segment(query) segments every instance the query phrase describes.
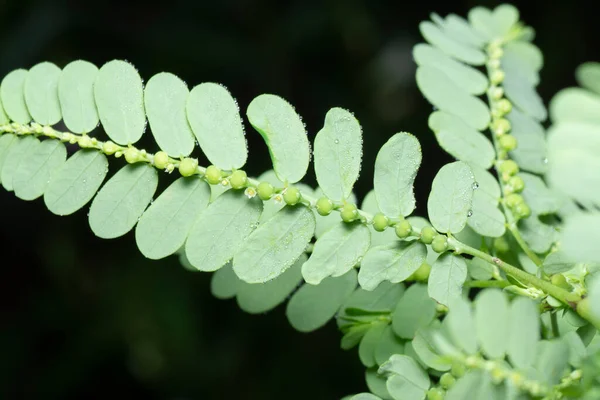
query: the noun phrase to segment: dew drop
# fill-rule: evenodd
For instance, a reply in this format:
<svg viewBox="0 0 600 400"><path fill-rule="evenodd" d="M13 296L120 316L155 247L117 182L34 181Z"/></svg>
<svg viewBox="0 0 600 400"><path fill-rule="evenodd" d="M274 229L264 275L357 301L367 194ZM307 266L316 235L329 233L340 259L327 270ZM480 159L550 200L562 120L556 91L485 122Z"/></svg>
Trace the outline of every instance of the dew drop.
<svg viewBox="0 0 600 400"><path fill-rule="evenodd" d="M339 144L339 139L335 139L334 142L335 144Z"/></svg>
<svg viewBox="0 0 600 400"><path fill-rule="evenodd" d="M472 189L475 190L479 188L479 186L478 181L477 183L476 181L472 183Z"/></svg>
<svg viewBox="0 0 600 400"><path fill-rule="evenodd" d="M471 217L473 215L473 211L471 210L470 209L467 213L467 217Z"/></svg>
<svg viewBox="0 0 600 400"><path fill-rule="evenodd" d="M542 160L543 164L547 164L548 162L548 158L543 158Z"/></svg>

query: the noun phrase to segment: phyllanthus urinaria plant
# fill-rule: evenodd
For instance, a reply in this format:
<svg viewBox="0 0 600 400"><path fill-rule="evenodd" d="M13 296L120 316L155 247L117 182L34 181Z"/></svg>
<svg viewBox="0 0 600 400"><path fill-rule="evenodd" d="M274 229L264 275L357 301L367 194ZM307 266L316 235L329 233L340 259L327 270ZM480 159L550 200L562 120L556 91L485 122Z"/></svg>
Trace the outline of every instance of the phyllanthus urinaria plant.
<svg viewBox="0 0 600 400"><path fill-rule="evenodd" d="M342 334L341 348L355 348L366 369L366 391L344 399L600 399L600 273L600 256L595 247L600 234L600 174L580 172L600 170L600 63L586 63L575 71L580 87L564 89L550 102L550 128L543 128L549 113L536 91L543 62L541 51L533 44L534 30L522 23L514 6L502 5L491 10L477 6L465 17L433 15L419 26L426 42L415 45L416 81L425 99L435 107L427 123L441 147L457 160L442 167L432 181L426 217L415 216L414 182L422 159L419 141L411 133L397 132L378 150L372 189L359 204L352 191L359 174L362 156L362 129L353 114L342 108L331 108L314 140L312 153L318 188L301 183L310 165L311 147L301 118L287 101L274 94L260 94L246 108L247 122L265 139L274 169L250 178L243 169L249 155L238 105L224 85L203 82L190 90L180 78L163 71L144 84L134 66L117 59L99 67L79 59L61 68L49 62L11 72L2 79L0 89L0 183L24 201L41 198L52 214L70 215L90 203L89 226L99 238L117 238L135 229L136 246L147 259L159 259L175 254L190 271L214 271L210 290L219 298L234 298L244 311L261 314L287 301L286 315L292 327L305 333L320 328L334 317ZM135 146L146 130L147 123L159 150L153 153ZM156 194L159 177L177 177L161 194ZM197 143L211 165L201 166L193 155ZM110 163L118 171L105 182L111 158L124 158ZM66 142L79 148L67 159ZM67 131L53 127L62 120Z"/></svg>

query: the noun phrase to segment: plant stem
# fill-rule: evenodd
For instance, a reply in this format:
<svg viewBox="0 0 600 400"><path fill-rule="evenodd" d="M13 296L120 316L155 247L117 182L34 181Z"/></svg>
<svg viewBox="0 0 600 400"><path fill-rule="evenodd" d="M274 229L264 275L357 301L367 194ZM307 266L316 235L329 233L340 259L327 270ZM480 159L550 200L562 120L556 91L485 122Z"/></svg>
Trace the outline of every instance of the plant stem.
<svg viewBox="0 0 600 400"><path fill-rule="evenodd" d="M542 265L542 261L540 259L531 249L524 240L516 226L516 222L512 221L508 223L508 228L511 233L521 248L530 259L539 267ZM513 219L512 213L503 206L508 220Z"/></svg>
<svg viewBox="0 0 600 400"><path fill-rule="evenodd" d="M487 288L492 287L503 288L511 285L509 281L503 280L496 280L498 281L490 280L486 280L482 281L480 280L476 280L474 281L468 281L464 283L464 287L473 288Z"/></svg>
<svg viewBox="0 0 600 400"><path fill-rule="evenodd" d="M553 337L557 338L560 336L559 329L558 325L556 312L552 312L551 314L550 312L550 318L552 330Z"/></svg>

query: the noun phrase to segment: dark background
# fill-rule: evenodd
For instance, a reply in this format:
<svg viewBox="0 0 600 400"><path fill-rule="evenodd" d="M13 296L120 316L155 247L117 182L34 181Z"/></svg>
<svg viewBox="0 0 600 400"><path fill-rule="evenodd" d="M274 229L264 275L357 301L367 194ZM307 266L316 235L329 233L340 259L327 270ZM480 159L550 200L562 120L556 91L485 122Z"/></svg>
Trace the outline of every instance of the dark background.
<svg viewBox="0 0 600 400"><path fill-rule="evenodd" d="M212 299L209 290L210 274L187 272L174 257L158 261L145 260L137 251L132 233L110 242L94 237L89 228L84 209L69 217L56 217L46 210L41 199L26 203L1 190L0 195L1 224L0 335L0 399L47 399L104 398L118 395L151 399L333 399L365 390L363 371L355 351L339 350L339 335L333 322L311 335L295 332L286 321L282 305L266 315L252 316L240 311L235 302ZM273 92L287 99L302 114L312 141L328 109L337 105L353 111L364 127L364 166L355 190L360 199L372 186L373 164L377 150L394 132L409 131L420 137L425 162L417 178L418 213L422 214L433 175L450 158L439 150L426 122L431 108L415 87L411 47L421 40L417 25L433 11L443 15L453 12L463 16L475 5L496 6L498 1L360 1L356 0L294 1L174 0L157 4L117 1L0 1L0 78L14 68L28 68L41 61L51 61L62 67L74 59L86 59L99 66L115 57L132 61L146 81L154 74L165 70L182 77L191 87L206 80L224 83L240 103L242 114L254 95ZM574 84L573 71L581 62L600 59L596 14L583 2L552 2L537 0L517 3L523 20L537 30L535 42L546 55L539 91L546 102L561 88ZM269 157L261 138L246 125L250 149L248 171L255 176L269 167ZM123 161L113 161L111 171L116 171ZM142 145L154 151L149 140Z"/></svg>

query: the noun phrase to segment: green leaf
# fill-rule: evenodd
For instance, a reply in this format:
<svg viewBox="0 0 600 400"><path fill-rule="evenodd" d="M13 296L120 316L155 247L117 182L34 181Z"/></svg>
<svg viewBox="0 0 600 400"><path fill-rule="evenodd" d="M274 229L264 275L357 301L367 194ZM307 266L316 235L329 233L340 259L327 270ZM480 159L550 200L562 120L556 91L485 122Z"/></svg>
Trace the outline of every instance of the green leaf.
<svg viewBox="0 0 600 400"><path fill-rule="evenodd" d="M374 290L381 282L386 280L395 283L402 282L412 275L420 266L425 260L427 256L426 246L419 242L402 242L398 241L397 243L371 248L365 255L361 263L358 279L361 287L366 290Z"/></svg>
<svg viewBox="0 0 600 400"><path fill-rule="evenodd" d="M344 350L348 350L358 345L366 332L371 326L368 324L353 325L351 324L346 332L343 336L340 343L340 347ZM338 322L339 324L339 317Z"/></svg>
<svg viewBox="0 0 600 400"><path fill-rule="evenodd" d="M471 163L483 168L487 169L491 167L496 156L494 148L492 144L483 134L467 125L462 119L454 115L439 111L431 114L429 118L429 126L435 134L439 145L448 153L458 160Z"/></svg>
<svg viewBox="0 0 600 400"><path fill-rule="evenodd" d="M543 253L549 250L552 245L556 240L558 235L557 229L553 226L542 223L536 215L533 215L525 219L520 220L518 224L518 228L523 238L534 252L539 253ZM579 236L582 233L578 233Z"/></svg>
<svg viewBox="0 0 600 400"><path fill-rule="evenodd" d="M520 369L526 369L532 365L535 360L535 352L537 344L540 338L540 327L538 307L532 300L522 297L517 297L512 301L508 315L508 343L507 352L511 362L514 366Z"/></svg>
<svg viewBox="0 0 600 400"><path fill-rule="evenodd" d="M574 267L574 263L566 256L564 252L560 251L556 251L551 253L547 255L543 262L543 269L546 274L551 275L560 273L565 272L570 270Z"/></svg>
<svg viewBox="0 0 600 400"><path fill-rule="evenodd" d="M467 260L467 264L469 275L475 280L489 280L493 277L494 271L494 266L490 263L478 258L474 258L470 260Z"/></svg>
<svg viewBox="0 0 600 400"><path fill-rule="evenodd" d="M565 255L569 260L600 263L600 254L598 251L598 242L597 240L600 236L600 213L594 212L592 213L586 213L578 215L574 215L566 219L561 235L561 239L562 249Z"/></svg>
<svg viewBox="0 0 600 400"><path fill-rule="evenodd" d="M600 107L600 98L599 96L584 89L575 87L571 87L562 90L553 97L550 103L550 115L552 120L555 124L559 122L588 122L597 126L600 122L600 116L597 111Z"/></svg>
<svg viewBox="0 0 600 400"><path fill-rule="evenodd" d="M536 353L535 368L543 382L549 385L554 385L559 383L565 371L568 367L569 353L569 348L567 344L564 340L555 340L549 341L545 340L543 341L539 341L536 348Z"/></svg>
<svg viewBox="0 0 600 400"><path fill-rule="evenodd" d="M186 108L187 117L192 130L196 137L201 148L211 163L226 171L240 168L246 164L248 152L241 119L236 101L224 86L214 83L203 83L194 87L191 91L188 98Z"/></svg>
<svg viewBox="0 0 600 400"><path fill-rule="evenodd" d="M312 254L309 259L302 267L302 274L306 282L315 285L319 284L323 279L329 276L341 276L361 261L369 246L370 242L370 233L367 227L360 223L348 224L340 222L322 235L315 243Z"/></svg>
<svg viewBox="0 0 600 400"><path fill-rule="evenodd" d="M87 133L95 129L99 122L99 118L94 96L94 83L98 75L98 68L93 64L89 62L81 60L77 60L70 63L62 70L58 84L58 94L64 122L68 129L75 133Z"/></svg>
<svg viewBox="0 0 600 400"><path fill-rule="evenodd" d="M413 189L413 185L422 157L420 144L414 136L405 132L400 132L391 137L381 148L378 153L375 164L374 181L374 188L377 201L380 211L390 217L408 216L415 209L415 199Z"/></svg>
<svg viewBox="0 0 600 400"><path fill-rule="evenodd" d="M467 372L464 376L457 380L453 387L446 393L444 400L461 400L470 399L503 400L495 396L493 392L494 386L489 377L483 370L472 370Z"/></svg>
<svg viewBox="0 0 600 400"><path fill-rule="evenodd" d="M436 347L432 335L431 329L425 328L420 328L416 333L412 341L413 348L419 357L428 367L438 371L448 371L451 367L451 363L448 359L443 359Z"/></svg>
<svg viewBox="0 0 600 400"><path fill-rule="evenodd" d="M23 161L28 162L27 154L30 148L40 144L39 140L33 136L26 136L22 137L17 137L16 141L9 147L5 157L0 176L3 188L8 191L13 191L13 178L17 172L22 168Z"/></svg>
<svg viewBox="0 0 600 400"><path fill-rule="evenodd" d="M4 125L9 123L10 121L10 120L3 107L2 102L1 95L0 98L0 125ZM1 87L0 89L0 94L1 92Z"/></svg>
<svg viewBox="0 0 600 400"><path fill-rule="evenodd" d="M185 245L185 252L191 264L201 271L215 271L231 260L238 249L242 248L250 235L258 227L258 221L262 211L262 201L256 197L249 200L242 192L235 190L230 190L223 193L202 212L192 226Z"/></svg>
<svg viewBox="0 0 600 400"><path fill-rule="evenodd" d="M315 219L312 210L302 205L291 207L286 207L280 211L254 231L235 254L233 260L234 270L239 278L249 283L262 283L275 278L289 268L305 249L313 236L315 229Z"/></svg>
<svg viewBox="0 0 600 400"><path fill-rule="evenodd" d="M496 7L492 13L495 24L495 27L500 36L505 36L509 34L512 27L519 22L519 11L513 6L509 4L501 4Z"/></svg>
<svg viewBox="0 0 600 400"><path fill-rule="evenodd" d="M17 144L19 142L19 138L13 134L4 134L0 136L0 183L2 182L1 177L1 172L3 168L4 163L9 152L12 146Z"/></svg>
<svg viewBox="0 0 600 400"><path fill-rule="evenodd" d="M548 139L548 171L546 176L549 186L558 188L572 198L585 205L592 203L600 207L600 174L594 173L582 173L582 171L600 171L600 159L595 149L600 147L600 124L566 122L553 125L549 130Z"/></svg>
<svg viewBox="0 0 600 400"><path fill-rule="evenodd" d="M378 343L375 349L375 360L378 365L381 365L387 361L388 361L391 356L395 354L404 354L404 341L397 336L395 334L391 326L387 325L384 330Z"/></svg>
<svg viewBox="0 0 600 400"><path fill-rule="evenodd" d="M45 204L51 212L57 215L68 215L73 213L85 206L93 197L100 187L108 171L108 161L105 155L99 151L88 149L82 149L77 152L68 159L53 175L44 194L44 200Z"/></svg>
<svg viewBox="0 0 600 400"><path fill-rule="evenodd" d="M519 70L506 74L503 83L506 96L511 102L523 112L528 115L539 121L544 121L547 117L547 113L542 100L535 90L535 88Z"/></svg>
<svg viewBox="0 0 600 400"><path fill-rule="evenodd" d="M21 163L19 168L15 173L13 177L13 186L16 196L24 200L33 200L43 195L51 179L58 169L65 163L67 154L66 149L62 142L54 140L45 140L38 145L31 146L26 156L27 162Z"/></svg>
<svg viewBox="0 0 600 400"><path fill-rule="evenodd" d="M524 114L514 107L506 117L511 124L511 129L510 133L517 139L518 145L516 149L510 152L510 158L517 162L521 170L542 174L546 172L548 159L546 157L546 142L544 129L541 124L532 118Z"/></svg>
<svg viewBox="0 0 600 400"><path fill-rule="evenodd" d="M129 232L137 222L152 199L158 185L158 178L156 169L148 164L130 164L120 169L100 190L92 202L88 216L91 229L98 237L106 239L119 237Z"/></svg>
<svg viewBox="0 0 600 400"><path fill-rule="evenodd" d="M581 368L584 360L588 354L586 347L582 341L579 335L574 331L570 331L562 336L562 340L566 342L569 349L569 364L576 368Z"/></svg>
<svg viewBox="0 0 600 400"><path fill-rule="evenodd" d="M99 116L105 131L111 140L121 145L133 144L140 139L145 129L146 123L143 95L143 85L141 77L135 68L126 61L118 60L113 60L104 64L99 71L94 86L94 94Z"/></svg>
<svg viewBox="0 0 600 400"><path fill-rule="evenodd" d="M533 214L542 215L556 213L560 208L562 204L561 200L552 190L547 187L545 182L538 176L527 173L522 173L519 175L525 183L525 187L522 193L522 195L526 203L532 210Z"/></svg>
<svg viewBox="0 0 600 400"><path fill-rule="evenodd" d="M297 291L296 291L287 304L286 315L292 327L301 332L308 332L313 331L325 325L336 313L340 307L355 289L357 283L355 270L350 270L346 274L339 277L330 277L325 279L318 285L305 284Z"/></svg>
<svg viewBox="0 0 600 400"><path fill-rule="evenodd" d="M61 71L55 64L48 62L42 62L32 67L28 73L24 85L24 94L27 107L34 121L43 125L53 125L59 122L62 117L58 94L58 83Z"/></svg>
<svg viewBox="0 0 600 400"><path fill-rule="evenodd" d="M480 130L487 128L490 122L490 113L486 104L478 98L471 95L464 89L453 82L443 70L431 65L417 67L416 78L418 87L428 101L440 110L455 115L460 118L468 125L475 129Z"/></svg>
<svg viewBox="0 0 600 400"><path fill-rule="evenodd" d="M173 182L150 206L141 217L136 227L135 236L138 247L144 256L151 259L161 259L174 253L183 246L194 222L200 213L207 207L210 196L210 189L209 184L197 177L182 177Z"/></svg>
<svg viewBox="0 0 600 400"><path fill-rule="evenodd" d="M232 263L228 262L213 274L211 280L211 292L214 297L221 299L227 299L235 297L239 289L243 282L237 276L234 272L232 267Z"/></svg>
<svg viewBox="0 0 600 400"><path fill-rule="evenodd" d="M283 182L295 183L302 179L307 171L310 159L310 149L304 126L299 116L290 104L280 97L272 94L263 94L253 99L247 109L247 116L251 124L261 135L268 146L275 171L279 179Z"/></svg>
<svg viewBox="0 0 600 400"><path fill-rule="evenodd" d="M503 33L500 31L492 11L484 7L478 6L469 10L468 15L468 19L472 27L489 42L493 39L502 37Z"/></svg>
<svg viewBox="0 0 600 400"><path fill-rule="evenodd" d="M438 48L448 55L460 61L473 65L484 65L487 56L479 49L470 46L460 42L456 41L447 35L438 27L434 24L428 21L424 21L419 24L420 32L426 40L434 46Z"/></svg>
<svg viewBox="0 0 600 400"><path fill-rule="evenodd" d="M381 398L370 393L359 393L349 398L349 400L381 400Z"/></svg>
<svg viewBox="0 0 600 400"><path fill-rule="evenodd" d="M365 380L368 388L371 392L380 397L387 400L391 400L392 398L387 389L386 384L388 380L377 372L378 368L369 368L365 370Z"/></svg>
<svg viewBox="0 0 600 400"><path fill-rule="evenodd" d="M436 310L436 304L433 300L429 298L426 285L416 283L409 287L398 303L392 315L393 330L399 337L407 339L412 339L419 328L426 326L435 318Z"/></svg>
<svg viewBox="0 0 600 400"><path fill-rule="evenodd" d="M307 258L305 254L302 254L291 267L278 277L272 280L262 284L250 284L240 280L239 288L237 294L237 302L240 308L248 313L255 314L263 313L271 310L285 301L292 292L302 281L301 267Z"/></svg>
<svg viewBox="0 0 600 400"><path fill-rule="evenodd" d="M454 83L462 88L470 94L479 95L484 94L488 87L488 81L485 75L481 72L473 68L451 58L435 47L422 43L416 45L413 49L413 57L418 66L428 65L435 66L443 70Z"/></svg>
<svg viewBox="0 0 600 400"><path fill-rule="evenodd" d="M418 400L425 399L426 392L430 386L430 381L428 376L422 368L411 358L405 355L393 355L388 362L384 363L379 369L378 373L388 375L387 388L394 399Z"/></svg>
<svg viewBox="0 0 600 400"><path fill-rule="evenodd" d="M451 302L447 316L444 320L444 322L448 328L448 332L454 343L468 354L476 354L478 349L476 325L470 303L461 297L458 297Z"/></svg>
<svg viewBox="0 0 600 400"><path fill-rule="evenodd" d="M348 198L359 175L362 155L362 133L360 125L354 116L346 110L339 108L333 108L326 114L324 127L316 134L314 145L314 160L316 177L320 187L328 198L341 201Z"/></svg>
<svg viewBox="0 0 600 400"><path fill-rule="evenodd" d="M28 124L32 119L25 102L24 89L24 85L28 72L24 69L18 69L10 72L4 77L0 85L0 95L3 107L6 113L11 120L20 124Z"/></svg>
<svg viewBox="0 0 600 400"><path fill-rule="evenodd" d="M506 74L514 74L515 72L521 74L531 85L536 86L539 84L539 76L538 72L543 65L543 57L541 51L537 47L530 43L522 41L510 41L503 48L503 55L501 59L501 66Z"/></svg>
<svg viewBox="0 0 600 400"><path fill-rule="evenodd" d="M443 233L458 233L465 227L470 212L471 212L475 181L473 173L469 165L461 161L457 161L443 166L435 177L432 183L432 187L427 203L429 218L434 228Z"/></svg>
<svg viewBox="0 0 600 400"><path fill-rule="evenodd" d="M478 294L474 302L475 306L475 324L479 342L484 353L491 358L502 358L508 346L509 320L509 313L508 302L505 295L502 291L495 289L485 289Z"/></svg>
<svg viewBox="0 0 600 400"><path fill-rule="evenodd" d="M377 321L372 324L370 328L363 337L359 345L358 353L360 360L365 367L372 367L378 364L375 359L375 351L377 346L380 341L387 324L381 321Z"/></svg>
<svg viewBox="0 0 600 400"><path fill-rule="evenodd" d="M368 225L369 230L371 234L371 239L370 246L373 247L389 244L398 241L398 238L395 233L395 229L387 229L383 232L379 232L374 229L372 225ZM365 196L360 206L361 210L374 215L381 212L377 203L376 195L374 189L371 189ZM318 225L317 228L318 231Z"/></svg>
<svg viewBox="0 0 600 400"><path fill-rule="evenodd" d="M578 66L575 72L576 79L579 85L595 93L600 95L600 63L596 62L587 62Z"/></svg>
<svg viewBox="0 0 600 400"><path fill-rule="evenodd" d="M376 312L385 313L389 313L395 308L398 301L402 296L404 292L404 286L401 284L393 284L388 281L384 281L371 291L367 291L360 287L356 289L344 304L341 309L342 313L352 311L361 311L365 313Z"/></svg>
<svg viewBox="0 0 600 400"><path fill-rule="evenodd" d="M462 287L467 277L467 266L463 257L448 252L443 254L433 263L428 281L428 293L431 298L444 305L448 306L452 301L461 296L462 292Z"/></svg>
<svg viewBox="0 0 600 400"><path fill-rule="evenodd" d="M475 181L473 198L471 210L472 214L468 219L467 223L474 231L483 236L496 237L502 236L505 232L505 217L498 207L499 201L501 194L499 184L495 177L485 170L475 165L471 165L471 169L474 175Z"/></svg>
<svg viewBox="0 0 600 400"><path fill-rule="evenodd" d="M151 131L160 149L175 158L188 156L194 148L194 137L188 122L186 114L186 104L189 94L187 86L180 78L170 73L163 72L153 76L148 82L144 90L144 105ZM220 137L218 133L215 132L215 137Z"/></svg>

